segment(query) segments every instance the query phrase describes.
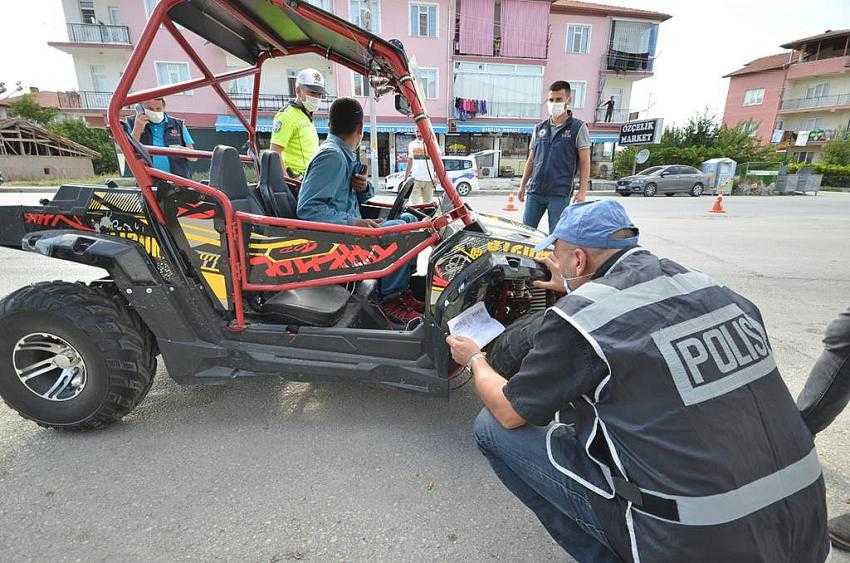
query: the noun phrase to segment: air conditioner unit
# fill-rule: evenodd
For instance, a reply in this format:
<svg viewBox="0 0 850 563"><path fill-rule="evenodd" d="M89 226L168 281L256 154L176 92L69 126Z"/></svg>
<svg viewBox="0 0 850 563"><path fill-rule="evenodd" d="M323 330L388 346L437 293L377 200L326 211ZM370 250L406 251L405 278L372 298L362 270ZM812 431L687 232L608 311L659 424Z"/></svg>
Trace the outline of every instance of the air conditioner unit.
<svg viewBox="0 0 850 563"><path fill-rule="evenodd" d="M495 167L482 167L480 171L481 176L489 178L497 176L497 171Z"/></svg>

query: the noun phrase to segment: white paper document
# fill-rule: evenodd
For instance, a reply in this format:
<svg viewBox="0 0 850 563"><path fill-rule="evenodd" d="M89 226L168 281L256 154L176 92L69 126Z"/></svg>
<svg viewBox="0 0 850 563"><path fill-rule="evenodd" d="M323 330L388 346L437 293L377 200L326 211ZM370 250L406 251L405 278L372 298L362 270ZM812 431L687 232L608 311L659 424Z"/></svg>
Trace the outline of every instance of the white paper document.
<svg viewBox="0 0 850 563"><path fill-rule="evenodd" d="M472 339L482 348L492 341L503 332L505 331L505 327L499 322L491 317L487 311L484 302L479 302L448 321L448 327L451 334L457 336L464 336Z"/></svg>

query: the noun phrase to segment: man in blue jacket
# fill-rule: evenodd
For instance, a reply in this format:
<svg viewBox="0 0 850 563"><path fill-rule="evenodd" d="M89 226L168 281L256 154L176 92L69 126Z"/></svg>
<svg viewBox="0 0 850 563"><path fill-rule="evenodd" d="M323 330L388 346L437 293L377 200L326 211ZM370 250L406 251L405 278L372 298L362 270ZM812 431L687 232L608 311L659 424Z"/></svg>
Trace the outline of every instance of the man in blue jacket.
<svg viewBox="0 0 850 563"><path fill-rule="evenodd" d="M127 119L127 127L133 137L143 145L162 147L185 147L190 149L194 148L194 142L192 137L183 121L165 113L165 99L160 97L145 101L142 105L145 111ZM182 158L157 155L152 157L153 168L184 177L191 178L191 172L186 158Z"/></svg>
<svg viewBox="0 0 850 563"><path fill-rule="evenodd" d="M571 102L571 88L567 81L556 81L549 88L547 102L548 118L535 127L526 164L518 193L519 200L525 202L523 221L526 225L537 228L544 213L548 212L549 231L553 230L564 209L570 202L571 197L577 203L584 202L589 185L591 140L586 124L573 116L569 109ZM577 172L579 176L579 188L573 197L573 182Z"/></svg>
<svg viewBox="0 0 850 563"><path fill-rule="evenodd" d="M303 220L371 228L384 227L417 221L414 216L404 213L400 219L382 222L363 218L359 207L374 195L374 188L360 172L360 164L354 152L363 138L363 109L356 100L349 98L339 98L331 106L329 116L330 134L306 169L297 204L297 217ZM378 290L381 300L381 309L393 323L406 325L419 319L424 311L424 304L411 295L409 288L414 263L410 263L392 274L381 279Z"/></svg>

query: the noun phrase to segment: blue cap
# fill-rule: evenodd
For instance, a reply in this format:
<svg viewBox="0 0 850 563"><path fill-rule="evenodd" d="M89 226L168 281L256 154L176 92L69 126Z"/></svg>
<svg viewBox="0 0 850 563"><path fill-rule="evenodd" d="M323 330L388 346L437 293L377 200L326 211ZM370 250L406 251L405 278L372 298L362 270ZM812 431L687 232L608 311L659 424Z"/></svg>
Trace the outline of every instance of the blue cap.
<svg viewBox="0 0 850 563"><path fill-rule="evenodd" d="M577 247L607 249L635 247L639 240L638 230L631 221L622 205L614 200L608 199L572 204L565 208L558 222L548 237L535 247L539 251L547 248L559 239ZM615 233L624 229L630 229L634 230L634 235L627 238L614 238Z"/></svg>

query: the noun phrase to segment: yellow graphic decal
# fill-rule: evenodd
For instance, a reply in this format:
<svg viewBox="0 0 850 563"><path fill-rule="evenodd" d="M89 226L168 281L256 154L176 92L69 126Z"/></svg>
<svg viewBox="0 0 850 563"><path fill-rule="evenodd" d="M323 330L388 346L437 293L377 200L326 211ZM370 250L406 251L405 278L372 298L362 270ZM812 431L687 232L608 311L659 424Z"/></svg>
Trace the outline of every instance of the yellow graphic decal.
<svg viewBox="0 0 850 563"><path fill-rule="evenodd" d="M228 296L225 278L222 274L214 273L206 271L202 271L202 275L210 288L226 309L228 306Z"/></svg>
<svg viewBox="0 0 850 563"><path fill-rule="evenodd" d="M110 233L113 236L136 242L141 245L146 253L153 258L159 258L161 254L160 248L157 240L153 237L145 235L141 235L130 232L117 231Z"/></svg>

